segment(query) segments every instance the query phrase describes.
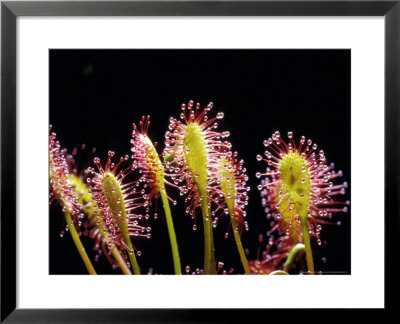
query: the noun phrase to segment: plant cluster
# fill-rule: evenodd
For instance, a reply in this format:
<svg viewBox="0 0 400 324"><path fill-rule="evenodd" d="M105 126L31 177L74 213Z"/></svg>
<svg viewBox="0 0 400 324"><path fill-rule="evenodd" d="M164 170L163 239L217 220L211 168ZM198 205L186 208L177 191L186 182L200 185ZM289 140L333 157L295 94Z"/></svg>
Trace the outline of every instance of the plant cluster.
<svg viewBox="0 0 400 324"><path fill-rule="evenodd" d="M99 256L104 254L114 269L119 268L123 274L142 274L137 257L142 253L135 247L135 241L140 238L151 239L151 228L146 225L146 219L158 217L157 202L161 200L171 247L171 269L176 274L191 273L190 266L181 264L179 249L184 249L177 239L174 225L179 219L172 216L173 207L181 199L186 205L186 212L193 221L193 230L197 231L197 223L201 221L204 232L204 268L191 272L195 274L208 274L227 273L222 262L217 263L215 258L214 231L220 219L228 218L236 245L237 255L241 262L243 274L264 274L315 273L312 240L321 245L320 233L323 224L337 224L332 221L332 213L347 212L350 202L337 198L345 194L347 183L337 182L342 175L342 171L335 171L334 164L328 164L324 152L317 149L317 145L303 135L297 142L290 131L285 140L278 131L264 141L265 152L255 158L264 165L262 171L255 173L260 180L258 187L261 194L261 202L270 225L266 237L259 236L260 245L257 258L253 260L243 246L242 239L243 232L249 230L248 217L246 210L248 203L248 177L244 162L228 140L229 131L218 131L218 123L225 116L221 112L211 117L212 102L202 109L199 104L191 101L186 105L182 103L179 118L169 118L169 129L165 134L164 150L157 152L157 143L153 143L149 135L150 117L142 117L138 124L133 124L131 142L131 154L117 158L113 151L109 151L105 162L98 157L94 157L92 165L80 171L75 161L76 149L70 154L62 148L50 126L49 153L50 203L59 201L65 218L65 230L69 232L89 273L97 273L80 240L81 234L90 237ZM303 257L306 261L305 267L294 267ZM264 240L268 243L261 247Z"/></svg>

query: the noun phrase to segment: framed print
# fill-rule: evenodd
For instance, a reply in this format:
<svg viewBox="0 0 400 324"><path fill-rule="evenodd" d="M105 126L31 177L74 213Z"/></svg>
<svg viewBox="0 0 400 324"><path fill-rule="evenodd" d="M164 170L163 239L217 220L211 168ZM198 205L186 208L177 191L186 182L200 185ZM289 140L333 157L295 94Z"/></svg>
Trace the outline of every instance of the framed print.
<svg viewBox="0 0 400 324"><path fill-rule="evenodd" d="M393 260L390 251L398 231L398 169L399 5L397 1L166 1L84 2L54 1L42 2L3 1L1 7L1 320L9 323L34 321L71 322L103 321L108 322L150 321L215 322L233 321L239 312L260 317L271 309L327 308L361 308L390 309L394 301L389 296L394 289Z"/></svg>

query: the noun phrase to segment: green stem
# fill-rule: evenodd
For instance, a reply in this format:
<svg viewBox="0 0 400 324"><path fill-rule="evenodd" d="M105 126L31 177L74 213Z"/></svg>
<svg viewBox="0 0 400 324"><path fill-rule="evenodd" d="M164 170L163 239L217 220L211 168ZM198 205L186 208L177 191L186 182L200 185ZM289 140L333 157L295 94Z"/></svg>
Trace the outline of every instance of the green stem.
<svg viewBox="0 0 400 324"><path fill-rule="evenodd" d="M289 275L286 271L278 270L272 272L268 275Z"/></svg>
<svg viewBox="0 0 400 324"><path fill-rule="evenodd" d="M97 274L80 240L79 236L73 223L70 215L67 209L65 212L65 217L68 227L70 233L77 249L90 275L95 275Z"/></svg>
<svg viewBox="0 0 400 324"><path fill-rule="evenodd" d="M213 242L212 223L209 215L207 220L206 212L202 209L203 218L204 238L204 270L205 274L215 274L216 272L215 262L215 258Z"/></svg>
<svg viewBox="0 0 400 324"><path fill-rule="evenodd" d="M133 270L134 274L136 275L140 275L140 268L139 268L135 254L135 252L132 247L131 245L129 248L132 249L132 253L129 253L129 250L128 253L129 257Z"/></svg>
<svg viewBox="0 0 400 324"><path fill-rule="evenodd" d="M291 265L294 261L296 257L300 251L305 251L305 247L304 244L300 243L299 243L293 247L288 256L285 262L284 266L283 271L288 272L288 270Z"/></svg>
<svg viewBox="0 0 400 324"><path fill-rule="evenodd" d="M307 214L300 217L304 244L305 248L307 265L308 271L314 274L314 265L310 239L308 225Z"/></svg>
<svg viewBox="0 0 400 324"><path fill-rule="evenodd" d="M203 188L199 188L200 195L204 197L201 202L201 208L203 217L204 239L204 274L216 274L215 250L213 240L213 233L211 217L211 211L208 207L208 203L207 192Z"/></svg>
<svg viewBox="0 0 400 324"><path fill-rule="evenodd" d="M125 262L123 258L116 247L113 247L111 251L111 252L120 268L123 274L128 275L132 275L132 274L129 268Z"/></svg>
<svg viewBox="0 0 400 324"><path fill-rule="evenodd" d="M173 259L174 265L175 274L181 274L181 268L179 252L175 233L171 212L168 199L165 193L165 188L161 188L163 189L159 191L161 196L164 208L167 224L170 241Z"/></svg>
<svg viewBox="0 0 400 324"><path fill-rule="evenodd" d="M246 274L251 274L248 263L243 247L241 240L240 234L238 230L238 227L237 222L234 215L231 214L231 223L233 232L237 247L244 270Z"/></svg>
<svg viewBox="0 0 400 324"><path fill-rule="evenodd" d="M94 210L85 211L89 214L89 217L95 222L96 226L100 233L104 242L104 244L108 245L108 234L104 231L103 226L103 221L97 208L96 207L92 209ZM130 270L125 261L121 255L118 249L113 245L111 249L111 252L114 257L115 260L119 266L122 272L127 275L132 275L131 271Z"/></svg>

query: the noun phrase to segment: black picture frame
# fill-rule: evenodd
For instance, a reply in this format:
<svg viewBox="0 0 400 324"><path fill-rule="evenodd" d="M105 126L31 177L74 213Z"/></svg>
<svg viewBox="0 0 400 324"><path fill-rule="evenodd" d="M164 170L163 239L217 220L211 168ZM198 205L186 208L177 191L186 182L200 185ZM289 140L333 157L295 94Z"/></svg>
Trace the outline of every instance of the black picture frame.
<svg viewBox="0 0 400 324"><path fill-rule="evenodd" d="M162 309L101 309L16 309L16 239L17 235L16 228L16 160L16 43L17 39L16 20L18 16L384 16L385 24L385 189L385 309L393 309L396 300L392 297L398 282L394 261L395 257L389 257L394 251L394 240L399 237L399 161L400 147L399 143L400 113L400 1L325 1L321 0L311 1L262 0L256 1L132 1L1 1L1 221L0 225L1 235L1 322L10 323L65 323L152 322L233 322L243 317L262 318L266 321L265 313L272 310L240 310L218 309L214 310ZM371 266L372 260L365 260L367 266Z"/></svg>

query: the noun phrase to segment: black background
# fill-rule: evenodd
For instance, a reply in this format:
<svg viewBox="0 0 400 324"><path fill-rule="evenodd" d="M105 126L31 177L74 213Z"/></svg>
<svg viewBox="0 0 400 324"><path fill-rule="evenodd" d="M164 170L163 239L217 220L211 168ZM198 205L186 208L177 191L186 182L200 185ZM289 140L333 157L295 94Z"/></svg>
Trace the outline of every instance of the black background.
<svg viewBox="0 0 400 324"><path fill-rule="evenodd" d="M84 142L88 148L96 147L98 155L104 163L108 149L119 155L129 154L132 123L138 122L142 115L151 115L150 138L159 143L159 154L164 147L163 140L170 116L179 117L181 104L192 99L203 107L210 101L214 101L214 108L209 114L210 118L220 111L226 114L217 127L220 131L229 130L232 146L245 161L250 186L248 212L249 231L242 235L243 246L249 249L251 257L256 258L259 234L265 234L269 227L262 208L255 173L264 170L266 165L254 158L265 151L262 142L278 129L285 139L287 131L293 131L297 142L302 134L318 143L318 148L324 150L329 163L335 162L336 170L343 170L344 177L340 180L350 182L350 50L50 50L50 121L62 145L70 150ZM320 238L328 244L314 248L316 269L325 273L350 273L350 212L335 215L333 220L341 220L342 226L323 226ZM152 239L138 239L133 242L142 253L138 260L144 274L152 267L155 273L168 274L173 272L169 241L161 203L159 203L159 219L149 219L144 225L152 227ZM65 225L59 206L51 206L50 211L50 274L83 274L87 272L68 234L61 238L59 234ZM192 231L193 222L184 212L185 206L176 189L167 188L169 194L178 200L178 205L172 208L182 266L190 265L192 270L203 267L203 233L199 214L197 232ZM227 240L223 237L230 224L225 220L220 222L214 232L217 261L224 262L226 271L234 267L234 273L243 273L232 234ZM103 255L94 265L98 273L117 274L119 270L113 271ZM91 256L93 243L83 236L82 240ZM345 195L342 200L350 200L350 188ZM88 166L90 162L81 161L81 166ZM326 256L326 264L320 260Z"/></svg>

